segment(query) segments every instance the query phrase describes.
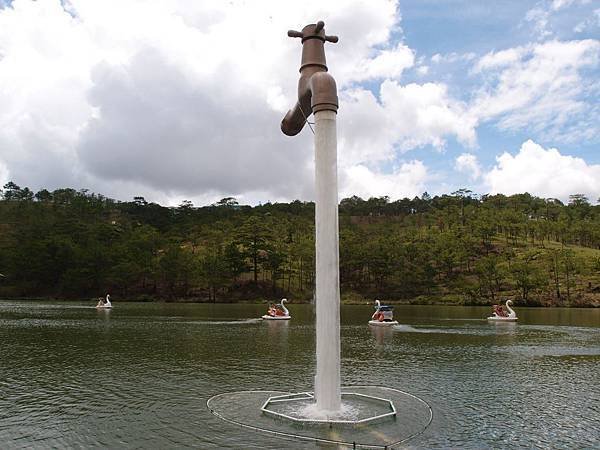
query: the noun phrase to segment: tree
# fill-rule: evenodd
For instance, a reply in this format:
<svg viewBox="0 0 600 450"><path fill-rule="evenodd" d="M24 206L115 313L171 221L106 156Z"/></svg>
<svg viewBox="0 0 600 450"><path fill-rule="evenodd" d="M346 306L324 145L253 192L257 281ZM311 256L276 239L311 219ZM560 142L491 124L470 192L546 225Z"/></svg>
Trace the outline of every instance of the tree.
<svg viewBox="0 0 600 450"><path fill-rule="evenodd" d="M468 189L464 188L462 188L450 194L452 195L459 198L460 200L460 213L461 223L464 227L465 221L464 210L466 199L470 199L471 197L472 191Z"/></svg>
<svg viewBox="0 0 600 450"><path fill-rule="evenodd" d="M233 241L227 244L224 249L223 256L226 266L227 273L234 280L243 273L249 270L249 266L246 262L245 254L240 248L241 246L237 242Z"/></svg>
<svg viewBox="0 0 600 450"><path fill-rule="evenodd" d="M277 279L280 278L284 262L285 262L286 256L283 252L280 251L275 248L271 247L267 252L264 262L265 268L270 272L273 292L275 292Z"/></svg>
<svg viewBox="0 0 600 450"><path fill-rule="evenodd" d="M479 260L476 265L475 271L479 281L479 290L484 297L488 297L495 303L497 300L497 294L501 291L505 276L505 270L501 267L499 258L495 255L490 255Z"/></svg>
<svg viewBox="0 0 600 450"><path fill-rule="evenodd" d="M160 259L159 265L167 287L169 296L182 295L187 295L190 283L197 272L197 262L192 253L187 249L176 243L171 243L166 250Z"/></svg>
<svg viewBox="0 0 600 450"><path fill-rule="evenodd" d="M493 216L493 211L489 211L486 207L473 222L473 234L481 239L481 244L485 250L487 256L494 245L492 245L492 240L496 233L497 223Z"/></svg>
<svg viewBox="0 0 600 450"><path fill-rule="evenodd" d="M265 220L253 215L247 218L239 230L238 235L239 240L245 249L246 254L251 260L254 282L258 283L258 272L260 264L264 261L266 250L265 245L269 233L266 227Z"/></svg>
<svg viewBox="0 0 600 450"><path fill-rule="evenodd" d="M21 189L18 185L11 181L10 181L3 186L3 195L5 200L10 201L16 201L27 200L27 198L31 192L28 188Z"/></svg>
<svg viewBox="0 0 600 450"><path fill-rule="evenodd" d="M35 194L35 199L40 202L48 202L52 200L52 195L48 190L44 189L42 189Z"/></svg>
<svg viewBox="0 0 600 450"><path fill-rule="evenodd" d="M550 249L548 252L549 261L550 265L550 271L552 275L553 285L554 283L554 289L557 300L561 300L560 284L561 262L561 250L557 249Z"/></svg>
<svg viewBox="0 0 600 450"><path fill-rule="evenodd" d="M239 205L238 201L233 197L226 197L222 199L215 203L215 206L220 207L231 207Z"/></svg>
<svg viewBox="0 0 600 450"><path fill-rule="evenodd" d="M564 274L565 272L566 283L567 301L570 302L571 300L571 290L575 285L574 280L574 276L578 269L578 265L573 251L569 249L565 249L562 251Z"/></svg>
<svg viewBox="0 0 600 450"><path fill-rule="evenodd" d="M534 264L540 252L528 252L512 264L511 271L516 287L519 291L522 299L526 304L530 298L530 294L540 288L544 283L544 277L539 268Z"/></svg>
<svg viewBox="0 0 600 450"><path fill-rule="evenodd" d="M573 194L569 195L569 205L574 207L589 206L590 204L588 198L583 194Z"/></svg>
<svg viewBox="0 0 600 450"><path fill-rule="evenodd" d="M209 291L209 300L216 302L217 296L217 292L227 284L229 280L227 262L223 254L222 248L215 246L211 246L206 249L200 261L200 265L202 277L207 284Z"/></svg>

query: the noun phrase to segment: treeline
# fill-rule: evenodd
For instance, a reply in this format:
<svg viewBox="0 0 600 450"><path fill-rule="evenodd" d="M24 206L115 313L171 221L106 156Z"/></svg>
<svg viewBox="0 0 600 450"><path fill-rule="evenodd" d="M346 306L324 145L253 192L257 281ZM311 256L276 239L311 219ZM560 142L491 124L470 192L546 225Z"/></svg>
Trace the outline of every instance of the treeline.
<svg viewBox="0 0 600 450"><path fill-rule="evenodd" d="M34 192L10 182L0 190L0 282L0 297L35 297L90 298L110 292L114 298L207 301L240 301L285 296L304 301L312 299L314 280L314 203L297 201L253 206L239 205L234 198L226 198L210 206L195 207L187 200L177 207L164 207L136 196L132 202L121 202L84 190L63 189ZM463 304L484 304L510 297L520 304L600 305L600 207L579 194L572 195L568 204L527 194L477 196L465 189L446 195L432 197L425 193L420 197L391 201L386 197L364 200L356 196L340 201L340 272L343 298L348 301L378 298L409 302L447 302Z"/></svg>

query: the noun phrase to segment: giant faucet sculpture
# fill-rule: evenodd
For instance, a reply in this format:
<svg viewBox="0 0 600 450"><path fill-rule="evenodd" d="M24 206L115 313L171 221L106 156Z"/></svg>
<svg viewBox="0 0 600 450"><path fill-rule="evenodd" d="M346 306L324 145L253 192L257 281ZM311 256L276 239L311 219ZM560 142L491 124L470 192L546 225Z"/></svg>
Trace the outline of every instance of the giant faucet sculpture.
<svg viewBox="0 0 600 450"><path fill-rule="evenodd" d="M300 132L311 113L315 113L315 121L318 111L331 111L336 113L338 109L337 91L335 81L327 71L324 49L325 41L336 43L338 40L338 36L326 36L324 29L324 22L320 21L316 24L306 25L301 32L292 30L288 31L288 36L300 38L303 46L300 73L301 74L298 85L298 102L286 115L282 121L281 126L283 133L289 136L294 136Z"/></svg>
<svg viewBox="0 0 600 450"><path fill-rule="evenodd" d="M310 24L304 27L301 32L290 30L287 36L300 38L303 46L298 89L298 103L286 114L280 126L285 135L294 136L300 132L312 112L315 118L315 130L316 210L315 214L316 230L316 344L317 365L314 391L317 409L327 413L335 413L341 410L340 355L340 332L339 251L336 120L338 101L335 80L327 71L324 49L324 42L338 42L338 37L325 35L324 22L320 21L316 24Z"/></svg>

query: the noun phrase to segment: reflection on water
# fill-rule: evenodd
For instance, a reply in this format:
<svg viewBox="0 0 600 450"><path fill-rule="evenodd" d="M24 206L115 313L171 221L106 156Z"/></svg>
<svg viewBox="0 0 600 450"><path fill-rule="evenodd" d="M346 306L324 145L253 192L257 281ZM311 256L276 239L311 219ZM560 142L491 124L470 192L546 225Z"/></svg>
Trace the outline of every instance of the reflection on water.
<svg viewBox="0 0 600 450"><path fill-rule="evenodd" d="M205 408L206 399L217 393L248 389L311 390L314 376L314 313L310 305L292 305L292 321L261 321L265 305L130 304L115 302L114 310L97 310L87 303L0 302L0 440L3 448L55 447L248 448L315 448L314 444L276 439L239 429L215 418ZM588 448L599 447L600 391L597 379L600 368L600 310L518 308L519 323L487 323L488 308L463 307L399 306L394 311L400 325L392 328L367 326L372 306L342 306L342 378L346 385L385 385L417 394L433 406L435 419L428 431L410 444L416 448Z"/></svg>
<svg viewBox="0 0 600 450"><path fill-rule="evenodd" d="M370 331L374 338L376 343L381 346L390 341L393 335L393 327L389 326L369 326Z"/></svg>

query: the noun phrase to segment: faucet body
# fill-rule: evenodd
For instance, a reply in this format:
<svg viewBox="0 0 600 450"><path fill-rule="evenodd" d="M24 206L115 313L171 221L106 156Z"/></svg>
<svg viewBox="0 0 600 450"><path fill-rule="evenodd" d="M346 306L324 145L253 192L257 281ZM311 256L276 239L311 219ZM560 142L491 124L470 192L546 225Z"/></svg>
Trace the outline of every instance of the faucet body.
<svg viewBox="0 0 600 450"><path fill-rule="evenodd" d="M338 37L325 35L323 21L316 24L311 24L304 27L301 32L291 30L287 33L291 37L301 37L303 46L300 73L300 78L298 84L298 100L296 104L286 115L281 123L281 129L283 133L289 136L297 135L302 129L310 114L325 110L337 112L338 106L337 90L335 80L327 71L324 47L325 42L337 42Z"/></svg>

